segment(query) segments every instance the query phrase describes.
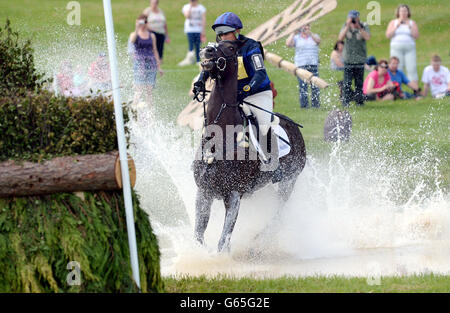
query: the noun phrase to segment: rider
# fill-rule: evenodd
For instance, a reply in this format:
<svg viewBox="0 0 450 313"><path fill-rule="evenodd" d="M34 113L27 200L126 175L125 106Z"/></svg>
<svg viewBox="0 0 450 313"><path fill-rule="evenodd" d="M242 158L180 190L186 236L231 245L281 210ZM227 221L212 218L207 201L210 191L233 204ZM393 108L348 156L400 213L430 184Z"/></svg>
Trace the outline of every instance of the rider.
<svg viewBox="0 0 450 313"><path fill-rule="evenodd" d="M272 112L273 108L273 96L268 76L264 64L264 53L261 43L240 34L243 25L239 17L235 14L231 12L226 12L218 17L212 27L216 34L217 41L224 40L234 41L239 40L244 42L243 46L238 50L238 92L237 99L239 103L248 102L262 108L267 111ZM251 113L257 118L262 135L266 135L271 125L272 115L259 109L250 106ZM194 84L194 92L204 90L204 83L208 76L208 72L203 71L200 76L199 80Z"/></svg>

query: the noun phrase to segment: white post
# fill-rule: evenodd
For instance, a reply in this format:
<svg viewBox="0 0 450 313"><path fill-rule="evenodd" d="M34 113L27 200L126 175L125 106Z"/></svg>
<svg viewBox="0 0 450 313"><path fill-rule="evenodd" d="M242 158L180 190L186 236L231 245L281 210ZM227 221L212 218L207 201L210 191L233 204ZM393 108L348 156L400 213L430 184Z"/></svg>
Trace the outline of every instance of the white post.
<svg viewBox="0 0 450 313"><path fill-rule="evenodd" d="M111 4L111 0L103 0L104 11L110 64L114 103L117 134L122 178L122 182L125 206L130 256L133 277L137 286L140 290L140 284L139 267L137 249L133 211L131 190L128 165L125 134L122 108L122 104L120 96L116 50Z"/></svg>

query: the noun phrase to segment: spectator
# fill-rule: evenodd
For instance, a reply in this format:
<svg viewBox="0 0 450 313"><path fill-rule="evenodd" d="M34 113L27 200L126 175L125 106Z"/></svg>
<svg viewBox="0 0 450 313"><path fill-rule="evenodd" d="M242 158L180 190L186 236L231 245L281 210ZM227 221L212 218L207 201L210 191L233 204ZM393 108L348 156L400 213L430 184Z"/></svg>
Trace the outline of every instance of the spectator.
<svg viewBox="0 0 450 313"><path fill-rule="evenodd" d="M394 96L393 93L395 86L390 79L388 71L388 62L385 60L380 60L375 70L370 73L365 79L363 87L363 91L366 96L367 100L371 101L376 100L394 100Z"/></svg>
<svg viewBox="0 0 450 313"><path fill-rule="evenodd" d="M419 93L420 91L418 84L416 82L410 81L402 71L398 69L399 60L396 56L392 56L389 61L389 67L388 72L390 76L392 82L398 84L400 93L399 93L398 97L404 99L408 99L413 98L420 99ZM402 87L402 83L408 86L415 92L412 94L407 92L403 92ZM395 93L394 96L398 96Z"/></svg>
<svg viewBox="0 0 450 313"><path fill-rule="evenodd" d="M365 63L364 66L365 70L369 72L369 73L373 71L376 67L378 64L375 56L372 55L367 58Z"/></svg>
<svg viewBox="0 0 450 313"><path fill-rule="evenodd" d="M147 15L141 14L136 21L135 31L130 34L129 43L129 50L133 55L135 92L134 99L134 103L138 104L143 96L145 103L150 104L152 103L152 90L155 84L157 72L158 70L162 76L162 72L160 68L160 61L156 45L156 38L154 34L149 31L146 25L147 23Z"/></svg>
<svg viewBox="0 0 450 313"><path fill-rule="evenodd" d="M406 5L402 4L397 7L396 14L397 19L391 20L386 31L386 38L391 39L390 44L390 56L395 56L399 58L399 69L405 72L405 67L408 78L416 84L418 83L418 79L416 59L416 45L415 41L419 35L418 27L414 21L410 19L411 15L410 8Z"/></svg>
<svg viewBox="0 0 450 313"><path fill-rule="evenodd" d="M56 80L57 94L60 93L67 97L71 95L74 87L73 78L73 67L70 61L66 60L61 63L60 66L59 72L56 76Z"/></svg>
<svg viewBox="0 0 450 313"><path fill-rule="evenodd" d="M431 57L431 64L424 69L422 77L422 81L424 84L423 96L427 96L429 89L433 98L442 98L446 96L450 96L450 73L448 68L441 65L441 59L439 55L436 54Z"/></svg>
<svg viewBox="0 0 450 313"><path fill-rule="evenodd" d="M332 52L330 56L330 66L331 70L338 71L343 71L344 69L344 62L343 55L344 41L337 41ZM340 93L339 98L342 102L343 100L343 80L339 80L337 83Z"/></svg>
<svg viewBox="0 0 450 313"><path fill-rule="evenodd" d="M110 76L110 70L109 63L104 52L100 52L96 60L92 63L88 71L88 75L90 79L90 83L89 84L91 89L95 92L99 91L99 90L103 92L110 91L112 88Z"/></svg>
<svg viewBox="0 0 450 313"><path fill-rule="evenodd" d="M83 96L87 94L88 92L88 80L86 75L81 65L77 65L74 72L73 77L73 86L74 84L73 94L77 96Z"/></svg>
<svg viewBox="0 0 450 313"><path fill-rule="evenodd" d="M344 61L343 57L344 41L337 41L332 52L330 56L330 66L331 70L339 71L343 71L344 69Z"/></svg>
<svg viewBox="0 0 450 313"><path fill-rule="evenodd" d="M364 105L363 85L364 81L364 65L366 61L367 54L366 41L370 39L370 32L367 23L361 23L360 20L358 11L352 10L349 13L345 24L339 34L338 40L345 41L343 52L344 62L344 73L343 96L343 106L347 107L350 101L355 100L357 105ZM352 90L352 85L353 79L355 82L355 91Z"/></svg>
<svg viewBox="0 0 450 313"><path fill-rule="evenodd" d="M320 38L318 34L311 33L311 29L309 24L306 24L296 33L291 34L286 41L286 45L289 47L295 47L295 65L300 68L311 72L314 76L318 76L319 50ZM308 95L308 83L299 78L298 77L299 85L299 99L301 108L306 108L309 106ZM311 107L316 107L317 109L320 105L320 90L318 87L311 84Z"/></svg>
<svg viewBox="0 0 450 313"><path fill-rule="evenodd" d="M185 59L178 64L180 66L184 66L200 62L200 58L199 54L200 48L200 43L206 41L205 31L206 19L206 9L203 5L199 4L199 0L190 0L190 3L183 6L182 11L185 17L184 30L188 38L189 50L187 54Z"/></svg>
<svg viewBox="0 0 450 313"><path fill-rule="evenodd" d="M147 26L150 31L155 35L156 39L156 44L158 52L161 61L162 63L163 57L164 47L164 43L170 43L170 39L168 33L166 18L162 10L158 7L159 3L159 0L150 0L150 6L143 10L143 14L147 16Z"/></svg>

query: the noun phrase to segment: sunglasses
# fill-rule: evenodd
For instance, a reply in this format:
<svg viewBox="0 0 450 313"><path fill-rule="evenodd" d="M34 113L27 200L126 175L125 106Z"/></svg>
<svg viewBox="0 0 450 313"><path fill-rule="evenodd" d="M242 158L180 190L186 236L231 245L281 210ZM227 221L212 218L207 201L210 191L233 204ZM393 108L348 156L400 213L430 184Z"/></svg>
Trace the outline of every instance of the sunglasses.
<svg viewBox="0 0 450 313"><path fill-rule="evenodd" d="M388 65L386 64L382 65L379 66L382 68L383 68L387 69L388 67Z"/></svg>

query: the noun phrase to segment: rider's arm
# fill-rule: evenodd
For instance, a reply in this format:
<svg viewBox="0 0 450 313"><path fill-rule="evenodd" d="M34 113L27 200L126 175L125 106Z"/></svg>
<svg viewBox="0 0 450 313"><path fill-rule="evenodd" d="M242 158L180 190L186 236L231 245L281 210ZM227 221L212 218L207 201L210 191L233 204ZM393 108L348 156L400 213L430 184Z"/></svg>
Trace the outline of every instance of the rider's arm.
<svg viewBox="0 0 450 313"><path fill-rule="evenodd" d="M254 74L249 83L250 91L247 92L247 96L254 94L265 80L267 77L267 75L261 50L260 51L259 45L254 45L249 52L249 57L248 55L249 60L248 64L253 68Z"/></svg>

